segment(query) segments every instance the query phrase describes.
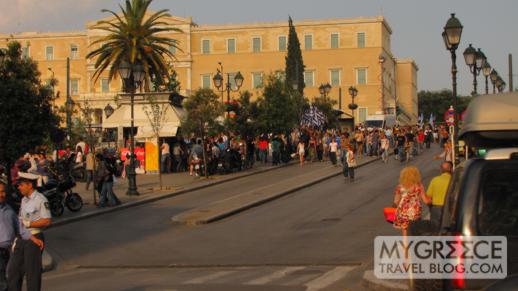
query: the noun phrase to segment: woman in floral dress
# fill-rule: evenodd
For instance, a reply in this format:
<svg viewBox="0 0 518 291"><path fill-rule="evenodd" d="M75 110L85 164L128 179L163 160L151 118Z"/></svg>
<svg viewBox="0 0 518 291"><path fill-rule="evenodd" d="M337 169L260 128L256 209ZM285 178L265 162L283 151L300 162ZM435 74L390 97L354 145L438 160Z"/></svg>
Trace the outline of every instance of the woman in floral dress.
<svg viewBox="0 0 518 291"><path fill-rule="evenodd" d="M421 182L421 176L419 170L412 165L401 170L399 185L396 187L394 195L394 203L397 207L395 220L393 224L395 228L402 229L402 236L407 236L407 230L410 223L420 219L422 207L421 204L421 200L426 204L430 203L430 199L425 193L424 187Z"/></svg>

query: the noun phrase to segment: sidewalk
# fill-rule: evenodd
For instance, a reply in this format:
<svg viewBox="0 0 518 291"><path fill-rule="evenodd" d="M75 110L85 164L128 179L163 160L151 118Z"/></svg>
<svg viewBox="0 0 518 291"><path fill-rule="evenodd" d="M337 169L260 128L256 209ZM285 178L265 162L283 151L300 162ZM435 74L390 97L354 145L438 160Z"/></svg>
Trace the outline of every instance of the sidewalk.
<svg viewBox="0 0 518 291"><path fill-rule="evenodd" d="M65 208L64 214L60 217L54 218L51 227L55 227L102 214L120 210L131 207L182 194L215 185L279 168L293 165L295 162L291 161L290 163L274 166L270 163L264 164L257 162L253 168L229 174L209 176L210 178L190 176L188 172L164 174L162 175L163 189L159 187L159 175L137 175L137 187L140 195L136 196L131 196L125 195L129 184L127 179L118 178L114 185L114 191L122 204L114 207L98 208L94 203L93 185L91 183L89 191L85 189L85 183L78 182L76 187L72 189L82 197L84 205L81 211L74 213Z"/></svg>

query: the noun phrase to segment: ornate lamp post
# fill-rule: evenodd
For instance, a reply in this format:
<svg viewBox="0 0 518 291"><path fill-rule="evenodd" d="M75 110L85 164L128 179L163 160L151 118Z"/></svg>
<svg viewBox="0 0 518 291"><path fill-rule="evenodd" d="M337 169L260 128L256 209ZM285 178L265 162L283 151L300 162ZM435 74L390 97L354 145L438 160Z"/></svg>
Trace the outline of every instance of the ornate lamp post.
<svg viewBox="0 0 518 291"><path fill-rule="evenodd" d="M352 101L348 106L348 107L352 112L352 127L354 131L355 125L355 114L354 116L355 111L358 107L358 105L354 102L354 98L357 96L358 92L358 91L355 86L350 86L348 90L349 90L349 93L352 99Z"/></svg>
<svg viewBox="0 0 518 291"><path fill-rule="evenodd" d="M470 69L470 70L473 75L473 87L474 89L472 95L475 96L477 95L477 77L480 73L481 70L485 64L486 58L482 51L481 51L479 47L478 51L474 49L471 43L469 46L463 53L466 63Z"/></svg>
<svg viewBox="0 0 518 291"><path fill-rule="evenodd" d="M483 74L485 78L485 90L486 96L488 93L488 77L490 76L492 69L490 63L486 61L482 69Z"/></svg>
<svg viewBox="0 0 518 291"><path fill-rule="evenodd" d="M319 93L324 97L324 101L326 99L329 94L332 88L332 86L328 83L324 84L321 84L319 87Z"/></svg>
<svg viewBox="0 0 518 291"><path fill-rule="evenodd" d="M217 73L213 78L213 82L218 91L222 93L222 103L223 101L223 94L226 90L227 94L227 103L230 103L230 93L231 91L236 92L238 92L242 85L244 80L244 78L240 72L237 73L234 78L235 86L236 84L235 88L232 88L231 83L230 73L227 73L226 88L225 88L224 84L223 71L223 67L221 62L219 62L220 68L217 69Z"/></svg>
<svg viewBox="0 0 518 291"><path fill-rule="evenodd" d="M143 65L138 63L134 64L131 64L123 60L119 66L119 73L121 78L124 82L124 92L130 93L131 109L130 149L130 164L128 176L128 186L127 195L139 195L137 188L136 182L135 161L135 155L134 151L135 147L134 134L134 96L137 89L141 84L145 77L145 74Z"/></svg>
<svg viewBox="0 0 518 291"><path fill-rule="evenodd" d="M380 55L378 60L380 65L380 72L381 92L381 110L383 113L387 113L385 111L385 97L384 78L384 63L386 59L385 58L383 55Z"/></svg>
<svg viewBox="0 0 518 291"><path fill-rule="evenodd" d="M490 74L490 79L492 83L493 87L493 94L496 94L496 82L499 76L496 70L494 69L493 68Z"/></svg>
<svg viewBox="0 0 518 291"><path fill-rule="evenodd" d="M502 93L505 88L506 84L504 80L499 76L498 75L496 82L496 86L498 90L498 93Z"/></svg>
<svg viewBox="0 0 518 291"><path fill-rule="evenodd" d="M452 68L451 66L452 84L453 102L453 106L455 111L454 120L454 141L455 157L459 156L458 155L458 149L457 145L458 141L458 127L457 104L457 80L456 51L460 42L462 33L463 27L459 20L456 18L454 13L452 13L445 26L442 34L446 49L451 52Z"/></svg>

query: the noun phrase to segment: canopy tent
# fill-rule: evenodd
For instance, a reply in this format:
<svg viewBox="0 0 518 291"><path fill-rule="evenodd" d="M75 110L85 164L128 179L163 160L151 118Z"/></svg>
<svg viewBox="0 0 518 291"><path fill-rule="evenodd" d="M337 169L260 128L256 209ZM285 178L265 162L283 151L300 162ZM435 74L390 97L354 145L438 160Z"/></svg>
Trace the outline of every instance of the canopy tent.
<svg viewBox="0 0 518 291"><path fill-rule="evenodd" d="M161 109L165 111L165 115L162 119L159 137L169 137L176 136L177 131L180 126L181 120L184 114L183 109L172 106L168 103L160 103ZM149 119L145 111L151 112L151 108L150 104L138 103L134 105L134 125L137 130L136 139L144 139L153 137L154 133ZM111 116L103 121L102 125L103 129L108 128L131 127L131 104L122 104ZM153 117L151 113L151 120Z"/></svg>

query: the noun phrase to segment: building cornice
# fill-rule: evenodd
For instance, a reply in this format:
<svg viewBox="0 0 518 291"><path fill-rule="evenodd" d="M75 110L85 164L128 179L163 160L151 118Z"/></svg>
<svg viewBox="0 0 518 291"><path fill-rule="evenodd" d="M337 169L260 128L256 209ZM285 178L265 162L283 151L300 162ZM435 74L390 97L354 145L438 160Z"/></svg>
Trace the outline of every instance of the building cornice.
<svg viewBox="0 0 518 291"><path fill-rule="evenodd" d="M282 27L288 27L288 21L277 21L275 22L260 22L254 23L218 24L214 25L208 24L203 24L193 27L192 32L194 33L198 32L213 31L236 30L259 29ZM314 26L340 25L341 24L346 25L351 24L374 23L382 22L392 34L392 31L384 17L380 16L374 17L362 17L346 19L333 19L311 20L306 20L294 21L294 25L297 27Z"/></svg>
<svg viewBox="0 0 518 291"><path fill-rule="evenodd" d="M86 37L87 35L86 31L75 31L73 32L25 32L13 34L0 34L0 39L34 39L55 38L79 38Z"/></svg>

